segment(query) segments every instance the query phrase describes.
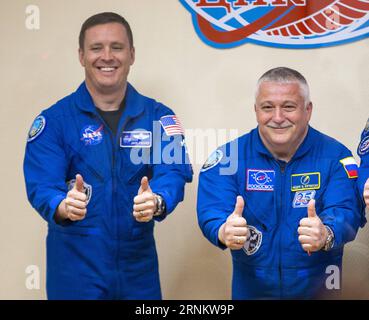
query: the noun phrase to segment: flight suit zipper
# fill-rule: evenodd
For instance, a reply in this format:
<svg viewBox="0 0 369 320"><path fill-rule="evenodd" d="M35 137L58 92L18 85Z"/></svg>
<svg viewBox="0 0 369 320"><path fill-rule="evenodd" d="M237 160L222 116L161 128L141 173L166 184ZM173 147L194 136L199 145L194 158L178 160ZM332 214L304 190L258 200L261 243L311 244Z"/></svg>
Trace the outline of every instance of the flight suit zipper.
<svg viewBox="0 0 369 320"><path fill-rule="evenodd" d="M107 130L109 134L111 145L112 152L111 165L112 187L112 208L113 214L111 218L114 219L115 227L115 234L113 238L116 243L115 258L116 271L118 275L119 280L119 251L120 245L119 236L119 231L118 214L116 204L117 181L116 168L116 153L118 152L119 146L120 133L124 130L130 118L125 119L124 124L120 127L118 127L117 132L115 137L110 128L99 114L97 114L98 119L103 123ZM120 281L118 280L118 284L116 290L116 297L119 297L120 289L121 291L120 285Z"/></svg>
<svg viewBox="0 0 369 320"><path fill-rule="evenodd" d="M278 163L280 171L281 181L280 185L281 189L280 194L280 209L278 214L279 218L279 227L280 229L284 222L284 212L283 207L284 209L285 195L285 179L286 175L285 174L287 163L279 161L278 162ZM279 278L280 298L284 297L283 296L283 289L282 268L282 238L281 230L279 230Z"/></svg>

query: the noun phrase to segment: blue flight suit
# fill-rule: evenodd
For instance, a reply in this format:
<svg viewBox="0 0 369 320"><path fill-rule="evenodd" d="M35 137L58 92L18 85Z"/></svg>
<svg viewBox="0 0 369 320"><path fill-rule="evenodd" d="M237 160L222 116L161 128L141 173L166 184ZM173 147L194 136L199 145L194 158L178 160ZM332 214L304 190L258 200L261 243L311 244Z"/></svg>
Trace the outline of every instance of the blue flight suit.
<svg viewBox="0 0 369 320"><path fill-rule="evenodd" d="M358 185L361 195L363 194L364 187L365 183L369 177L369 118L366 125L366 126L361 135L361 140L359 145L357 149L357 154L360 156L361 160L359 171Z"/></svg>
<svg viewBox="0 0 369 320"><path fill-rule="evenodd" d="M146 223L137 222L133 216L133 199L137 194L142 176L148 176L150 185L153 192L162 196L166 204L166 212L155 220L163 220L167 214L171 213L179 202L183 200L185 182L192 182L192 168L189 162L183 135L179 133L178 127L174 126L174 133L167 135L160 123L154 122L165 117L172 119L173 111L152 99L142 96L128 83L125 99L125 108L120 120L117 136L113 136L112 132L99 115L85 84L82 82L78 90L42 112L31 128L26 149L24 163L24 172L28 198L32 205L48 223L47 250L47 293L49 299L161 299L161 294L156 247L153 234L154 220ZM54 220L54 214L60 202L65 198L72 181L77 173L83 176L89 199L86 218L76 222L68 221L58 225Z"/></svg>
<svg viewBox="0 0 369 320"><path fill-rule="evenodd" d="M351 179L340 159L353 159L349 150L335 140L309 127L308 134L289 163L275 159L263 144L257 129L221 147L211 155L204 165L199 177L198 199L197 208L199 225L206 238L222 249L227 248L218 240L218 230L234 210L237 195L241 195L245 203L243 215L251 232L242 250L231 250L233 264L232 299L292 299L321 297L326 294L325 286L327 266L333 265L341 268L344 243L355 239L358 227L365 222L358 208L358 195L355 191L355 174L350 170ZM323 223L331 228L335 236L334 246L332 250L315 252L309 256L302 248L299 242L297 230L301 219L307 216L307 204L313 197L316 201L316 211Z"/></svg>

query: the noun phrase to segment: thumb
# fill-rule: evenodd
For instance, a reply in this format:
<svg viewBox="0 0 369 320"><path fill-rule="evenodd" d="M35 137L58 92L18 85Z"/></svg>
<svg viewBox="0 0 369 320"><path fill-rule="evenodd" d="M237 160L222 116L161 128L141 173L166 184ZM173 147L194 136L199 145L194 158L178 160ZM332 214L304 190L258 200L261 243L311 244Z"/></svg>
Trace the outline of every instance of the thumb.
<svg viewBox="0 0 369 320"><path fill-rule="evenodd" d="M82 175L78 174L77 173L76 178L75 184L74 186L75 190L80 191L78 192L83 192L84 190L84 183Z"/></svg>
<svg viewBox="0 0 369 320"><path fill-rule="evenodd" d="M141 194L146 191L150 191L151 189L149 185L149 182L147 177L145 175L141 180L141 184L139 192L139 194Z"/></svg>
<svg viewBox="0 0 369 320"><path fill-rule="evenodd" d="M242 196L237 196L237 198L235 208L233 214L234 215L238 217L242 217L243 212L244 208L244 201Z"/></svg>
<svg viewBox="0 0 369 320"><path fill-rule="evenodd" d="M315 206L315 200L313 199L311 199L308 204L308 216L309 218L313 218L317 216Z"/></svg>

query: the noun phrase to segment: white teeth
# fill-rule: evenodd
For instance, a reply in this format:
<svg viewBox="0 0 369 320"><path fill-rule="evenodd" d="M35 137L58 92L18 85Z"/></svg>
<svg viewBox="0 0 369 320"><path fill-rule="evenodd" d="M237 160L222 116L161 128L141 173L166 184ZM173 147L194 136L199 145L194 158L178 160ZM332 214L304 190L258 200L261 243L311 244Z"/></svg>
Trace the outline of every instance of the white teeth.
<svg viewBox="0 0 369 320"><path fill-rule="evenodd" d="M102 71L107 72L111 72L115 70L115 68L107 67L103 67L99 69Z"/></svg>

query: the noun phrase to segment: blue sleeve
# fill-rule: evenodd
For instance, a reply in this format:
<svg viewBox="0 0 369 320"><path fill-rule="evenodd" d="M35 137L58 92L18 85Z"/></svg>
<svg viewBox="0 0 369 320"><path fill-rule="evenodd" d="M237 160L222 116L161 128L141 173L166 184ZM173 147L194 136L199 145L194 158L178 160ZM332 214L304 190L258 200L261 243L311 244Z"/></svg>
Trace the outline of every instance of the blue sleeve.
<svg viewBox="0 0 369 320"><path fill-rule="evenodd" d="M67 189L65 181L65 175L67 162L64 149L62 145L62 136L58 131L58 121L45 114L41 114L45 120L43 131L31 139L29 137L26 147L23 167L27 194L29 200L31 204L46 221L50 223L54 223L54 215L57 208L61 201L66 197Z"/></svg>
<svg viewBox="0 0 369 320"><path fill-rule="evenodd" d="M213 244L222 249L227 248L218 240L218 232L220 228L226 221L228 217L234 210L238 194L239 195L236 174L225 174L222 170L228 165L223 160L223 156L225 148L220 148L211 155L201 170L199 177L197 204L197 213L199 226L206 238ZM220 161L216 160L216 152L221 152L222 158Z"/></svg>
<svg viewBox="0 0 369 320"><path fill-rule="evenodd" d="M153 176L150 182L150 186L153 192L162 196L166 204L166 212L155 219L160 221L173 211L179 202L183 201L186 182L191 182L193 174L183 134L167 135L159 121L162 117L175 115L172 110L160 104L153 123L154 129L153 142L155 146L154 149L152 169ZM160 150L159 154L154 150Z"/></svg>
<svg viewBox="0 0 369 320"><path fill-rule="evenodd" d="M340 160L348 157L352 157L352 154L347 150L346 152L342 153L339 160L333 162L329 175L330 175L328 184L320 204L318 204L320 213L319 215L323 223L331 228L335 236L334 247L341 247L346 243L355 239L359 227L365 225L366 221L362 213L359 197L356 186L356 178L349 178L349 176Z"/></svg>

